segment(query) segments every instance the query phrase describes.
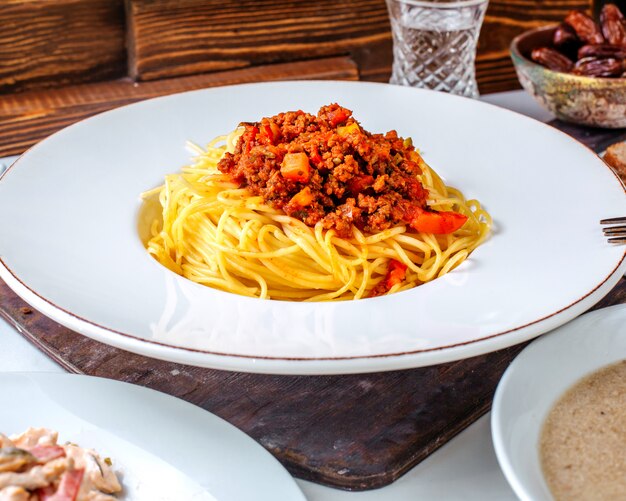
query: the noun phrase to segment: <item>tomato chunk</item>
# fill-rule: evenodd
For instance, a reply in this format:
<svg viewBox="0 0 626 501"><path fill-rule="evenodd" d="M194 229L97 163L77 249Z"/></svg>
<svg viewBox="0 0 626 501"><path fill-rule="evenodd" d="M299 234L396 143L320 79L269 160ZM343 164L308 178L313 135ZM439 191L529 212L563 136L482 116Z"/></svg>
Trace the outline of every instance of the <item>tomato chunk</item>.
<svg viewBox="0 0 626 501"><path fill-rule="evenodd" d="M435 211L422 209L414 206L407 212L407 222L416 230L423 233L442 234L450 234L459 229L464 225L468 218L462 214L450 211Z"/></svg>
<svg viewBox="0 0 626 501"><path fill-rule="evenodd" d="M345 122L350 116L350 113L344 108L338 107L338 108L329 112L328 115L330 125L334 127L341 123Z"/></svg>
<svg viewBox="0 0 626 501"><path fill-rule="evenodd" d="M281 133L280 129L277 124L272 121L265 119L263 119L261 123L260 129L260 135L270 144L275 145L278 141L280 139Z"/></svg>
<svg viewBox="0 0 626 501"><path fill-rule="evenodd" d="M406 276L407 265L392 258L389 262L388 269L384 279L376 285L370 294L370 297L376 297L385 294L395 285L400 283L405 280Z"/></svg>
<svg viewBox="0 0 626 501"><path fill-rule="evenodd" d="M314 197L308 185L290 199L289 205L293 207L298 207L302 208L306 207L312 203Z"/></svg>
<svg viewBox="0 0 626 501"><path fill-rule="evenodd" d="M290 180L300 182L306 182L310 179L311 170L307 156L303 151L298 153L287 153L284 157L280 171L283 177Z"/></svg>
<svg viewBox="0 0 626 501"><path fill-rule="evenodd" d="M259 131L259 129L255 126L246 126L245 131L242 136L243 143L245 144L244 148L245 154L249 153L253 145L254 140Z"/></svg>
<svg viewBox="0 0 626 501"><path fill-rule="evenodd" d="M389 264L389 266L385 280L388 290L395 285L401 283L405 278L406 273L407 265L396 260L392 259Z"/></svg>
<svg viewBox="0 0 626 501"><path fill-rule="evenodd" d="M310 155L310 160L316 167L320 168L323 164L324 163L323 159L318 150L317 146L316 146L312 148Z"/></svg>

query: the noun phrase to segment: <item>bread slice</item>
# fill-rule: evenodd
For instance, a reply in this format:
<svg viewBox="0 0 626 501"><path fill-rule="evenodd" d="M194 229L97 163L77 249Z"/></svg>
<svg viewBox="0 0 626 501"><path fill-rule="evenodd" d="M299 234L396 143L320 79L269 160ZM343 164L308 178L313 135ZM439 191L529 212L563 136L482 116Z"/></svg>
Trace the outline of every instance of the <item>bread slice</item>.
<svg viewBox="0 0 626 501"><path fill-rule="evenodd" d="M621 177L622 181L626 184L626 141L622 142L616 143L607 148L604 157L605 162L614 169L617 174Z"/></svg>

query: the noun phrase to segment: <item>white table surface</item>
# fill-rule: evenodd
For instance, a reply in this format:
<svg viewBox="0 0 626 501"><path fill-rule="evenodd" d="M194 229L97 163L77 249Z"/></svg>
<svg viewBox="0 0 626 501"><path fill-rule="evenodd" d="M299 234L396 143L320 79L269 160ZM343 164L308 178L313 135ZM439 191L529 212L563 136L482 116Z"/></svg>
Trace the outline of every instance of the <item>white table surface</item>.
<svg viewBox="0 0 626 501"><path fill-rule="evenodd" d="M364 501L447 500L514 501L516 497L501 472L496 459L491 439L489 415L485 415L394 483L381 489L362 492L345 492L298 479L298 483L309 501ZM9 324L0 319L0 372L35 371L63 372L64 370L27 341ZM552 115L538 106L532 98L522 90L486 95L483 100L524 114L542 121L551 120Z"/></svg>

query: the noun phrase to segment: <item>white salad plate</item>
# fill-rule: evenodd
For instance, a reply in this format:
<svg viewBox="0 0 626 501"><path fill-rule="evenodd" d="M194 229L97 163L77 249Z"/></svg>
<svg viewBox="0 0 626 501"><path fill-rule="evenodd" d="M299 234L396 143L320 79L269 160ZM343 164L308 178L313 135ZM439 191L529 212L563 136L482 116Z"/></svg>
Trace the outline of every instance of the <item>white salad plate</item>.
<svg viewBox="0 0 626 501"><path fill-rule="evenodd" d="M382 84L350 82L280 82L213 88L145 101L93 117L57 133L27 151L0 179L0 277L32 306L66 326L96 340L143 355L193 365L252 372L302 374L370 372L424 366L482 354L531 339L580 315L608 292L626 270L625 248L607 244L598 220L626 214L626 191L614 173L589 149L554 128L507 110L451 95ZM141 193L160 184L167 173L176 172L190 161L186 141L205 144L216 136L230 131L243 121L252 121L284 111L300 109L313 113L332 101L349 108L367 130L381 133L395 128L402 137L411 137L433 168L468 197L478 199L494 218L493 235L459 267L440 279L395 295L336 303L302 303L246 298L193 283L165 269L147 254L138 233L148 224L140 218Z"/></svg>
<svg viewBox="0 0 626 501"><path fill-rule="evenodd" d="M626 359L626 303L588 313L530 344L510 365L500 381L494 398L491 418L493 442L498 461L505 476L518 497L524 501L553 501L540 466L540 436L544 422L549 412L560 397L579 380L603 367Z"/></svg>
<svg viewBox="0 0 626 501"><path fill-rule="evenodd" d="M124 489L119 501L166 501L179 500L198 501L283 500L304 501L304 496L291 476L270 453L245 434L222 419L187 402L159 392L122 382L86 376L46 373L2 373L0 377L0 393L3 403L0 407L0 432L9 435L23 432L29 427L45 427L59 432L59 443L72 442L82 447L95 449L102 457L109 457Z"/></svg>

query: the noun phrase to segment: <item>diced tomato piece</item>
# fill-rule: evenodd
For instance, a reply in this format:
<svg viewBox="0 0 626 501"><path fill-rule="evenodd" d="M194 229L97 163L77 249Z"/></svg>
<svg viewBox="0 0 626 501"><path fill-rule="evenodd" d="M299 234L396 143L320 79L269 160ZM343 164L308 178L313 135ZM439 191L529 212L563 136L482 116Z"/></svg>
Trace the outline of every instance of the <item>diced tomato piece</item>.
<svg viewBox="0 0 626 501"><path fill-rule="evenodd" d="M281 173L284 178L294 181L301 182L306 182L310 179L311 170L307 156L303 151L298 153L287 153L284 157L281 167Z"/></svg>
<svg viewBox="0 0 626 501"><path fill-rule="evenodd" d="M262 123L260 129L260 133L262 137L266 138L269 142L273 144L274 139L272 131L270 125L267 123Z"/></svg>
<svg viewBox="0 0 626 501"><path fill-rule="evenodd" d="M395 285L400 283L405 280L406 276L407 265L394 259L391 259L388 266L387 272L384 279L378 283L370 293L370 297L376 297L385 294Z"/></svg>
<svg viewBox="0 0 626 501"><path fill-rule="evenodd" d="M243 134L243 136L244 140L248 141L252 141L256 136L259 132L258 126L254 125L247 125Z"/></svg>
<svg viewBox="0 0 626 501"><path fill-rule="evenodd" d="M323 163L323 159L319 152L317 147L313 147L311 152L310 155L310 159L317 168L321 167Z"/></svg>
<svg viewBox="0 0 626 501"><path fill-rule="evenodd" d="M261 122L260 131L260 135L268 141L272 145L276 144L281 134L280 127L272 121L265 119Z"/></svg>
<svg viewBox="0 0 626 501"><path fill-rule="evenodd" d="M389 266L385 280L388 290L395 285L401 283L405 279L406 273L407 265L396 260L392 259L389 263Z"/></svg>
<svg viewBox="0 0 626 501"><path fill-rule="evenodd" d="M244 150L246 154L250 152L253 144L252 144L255 139L257 134L259 133L259 129L253 125L249 125L251 126L246 126L246 129L242 136L242 139L245 145Z"/></svg>
<svg viewBox="0 0 626 501"><path fill-rule="evenodd" d="M370 186L374 184L374 177L370 175L357 175L349 180L347 184L349 190L352 194L357 195Z"/></svg>
<svg viewBox="0 0 626 501"><path fill-rule="evenodd" d="M41 501L75 501L79 492L85 470L83 469L75 469L71 470L68 470L62 475L59 486L56 492L49 494L49 489L40 489L38 493Z"/></svg>
<svg viewBox="0 0 626 501"><path fill-rule="evenodd" d="M40 462L45 463L51 460L66 456L65 450L63 447L55 445L53 446L41 445L37 445L27 450Z"/></svg>
<svg viewBox="0 0 626 501"><path fill-rule="evenodd" d="M290 206L304 208L311 204L314 198L309 187L307 186L304 188L294 196L292 198L289 203Z"/></svg>
<svg viewBox="0 0 626 501"><path fill-rule="evenodd" d="M426 210L416 206L412 206L406 213L406 221L416 230L423 233L442 234L450 234L459 229L464 225L468 218L464 215L459 213L448 211L438 211Z"/></svg>
<svg viewBox="0 0 626 501"><path fill-rule="evenodd" d="M330 124L334 127L341 123L345 122L350 116L349 111L344 108L340 107L336 109L329 112L328 116Z"/></svg>

